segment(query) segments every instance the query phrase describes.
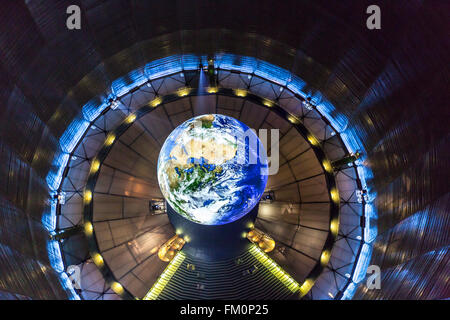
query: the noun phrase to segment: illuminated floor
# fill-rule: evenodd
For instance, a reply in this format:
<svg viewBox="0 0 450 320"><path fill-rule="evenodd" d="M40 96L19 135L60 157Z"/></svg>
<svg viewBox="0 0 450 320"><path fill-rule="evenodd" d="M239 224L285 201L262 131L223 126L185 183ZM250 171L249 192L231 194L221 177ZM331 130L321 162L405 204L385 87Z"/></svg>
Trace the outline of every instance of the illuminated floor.
<svg viewBox="0 0 450 320"><path fill-rule="evenodd" d="M240 299L244 300L253 299L295 299L298 295L298 285L271 260L256 247L252 248L235 259L222 261L206 261L195 258L181 251L174 259L176 267L170 266L172 271L165 272L164 278L169 281L161 281L157 295L152 295L152 299Z"/></svg>

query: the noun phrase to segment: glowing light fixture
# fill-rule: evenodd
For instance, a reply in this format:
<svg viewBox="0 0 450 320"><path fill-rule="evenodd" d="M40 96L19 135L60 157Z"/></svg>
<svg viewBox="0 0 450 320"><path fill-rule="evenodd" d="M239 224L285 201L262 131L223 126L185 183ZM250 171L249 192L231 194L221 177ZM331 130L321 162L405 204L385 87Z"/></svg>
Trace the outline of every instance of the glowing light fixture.
<svg viewBox="0 0 450 320"><path fill-rule="evenodd" d="M118 282L114 282L111 284L111 288L116 294L121 295L124 293L124 289L122 285Z"/></svg>
<svg viewBox="0 0 450 320"><path fill-rule="evenodd" d="M247 239L251 242L259 246L263 251L267 253L272 251L275 247L275 241L269 236L261 231L257 229L253 229L249 231L247 235Z"/></svg>
<svg viewBox="0 0 450 320"><path fill-rule="evenodd" d="M88 203L92 200L92 192L90 190L86 190L84 193L84 200L87 204Z"/></svg>
<svg viewBox="0 0 450 320"><path fill-rule="evenodd" d="M293 293L297 292L299 289L299 284L287 273L276 263L270 258L259 248L255 245L252 245L249 250L250 253L266 268Z"/></svg>
<svg viewBox="0 0 450 320"><path fill-rule="evenodd" d="M208 93L216 93L218 92L218 88L216 87L208 87L207 90Z"/></svg>
<svg viewBox="0 0 450 320"><path fill-rule="evenodd" d="M235 95L236 95L240 97L246 97L248 92L246 90L242 89L235 89L234 91Z"/></svg>
<svg viewBox="0 0 450 320"><path fill-rule="evenodd" d="M107 137L105 141L105 146L110 146L114 143L116 136L112 133L110 133Z"/></svg>
<svg viewBox="0 0 450 320"><path fill-rule="evenodd" d="M93 174L97 172L100 166L100 161L96 159L92 162L91 167L91 173Z"/></svg>
<svg viewBox="0 0 450 320"><path fill-rule="evenodd" d="M338 219L333 219L330 224L330 229L334 236L336 236L338 232L339 227L339 223Z"/></svg>
<svg viewBox="0 0 450 320"><path fill-rule="evenodd" d="M271 107L275 104L273 102L267 99L264 99L263 101L263 105L267 107Z"/></svg>
<svg viewBox="0 0 450 320"><path fill-rule="evenodd" d="M310 143L315 146L317 146L319 144L318 140L313 136L311 135L310 134L307 138Z"/></svg>
<svg viewBox="0 0 450 320"><path fill-rule="evenodd" d="M177 235L176 235L171 238L159 248L158 252L158 256L160 260L167 262L171 261L174 257L175 256L177 251L181 250L186 241L182 238Z"/></svg>
<svg viewBox="0 0 450 320"><path fill-rule="evenodd" d="M306 295L311 289L314 283L315 282L311 279L307 279L302 285L300 288L300 297L302 297Z"/></svg>
<svg viewBox="0 0 450 320"><path fill-rule="evenodd" d="M181 265L185 258L185 254L179 251L171 261L163 272L149 291L144 297L143 300L156 300L167 284Z"/></svg>
<svg viewBox="0 0 450 320"><path fill-rule="evenodd" d="M326 250L322 252L320 259L321 264L324 266L326 266L328 264L330 257L330 251L328 250Z"/></svg>
<svg viewBox="0 0 450 320"><path fill-rule="evenodd" d="M287 118L289 122L293 123L291 124L296 124L300 123L300 120L296 117L292 115L289 115Z"/></svg>
<svg viewBox="0 0 450 320"><path fill-rule="evenodd" d="M129 124L132 123L136 120L136 116L135 114L131 114L125 119L125 123Z"/></svg>
<svg viewBox="0 0 450 320"><path fill-rule="evenodd" d="M327 172L332 173L333 171L333 169L329 160L324 160L322 163L322 164L324 168Z"/></svg>
<svg viewBox="0 0 450 320"><path fill-rule="evenodd" d="M92 256L92 258L96 266L97 265L98 267L102 267L104 265L104 261L102 256L98 253L94 253Z"/></svg>
<svg viewBox="0 0 450 320"><path fill-rule="evenodd" d="M190 89L186 87L184 88L182 88L177 91L177 95L181 97L186 96L190 93Z"/></svg>
<svg viewBox="0 0 450 320"><path fill-rule="evenodd" d="M161 104L162 100L160 97L158 97L154 99L148 104L152 107L155 107Z"/></svg>
<svg viewBox="0 0 450 320"><path fill-rule="evenodd" d="M331 198L335 203L339 203L339 194L337 189L335 188L333 188L330 192Z"/></svg>
<svg viewBox="0 0 450 320"><path fill-rule="evenodd" d="M91 222L86 222L84 225L84 229L85 233L87 236L91 236L93 233L93 226Z"/></svg>

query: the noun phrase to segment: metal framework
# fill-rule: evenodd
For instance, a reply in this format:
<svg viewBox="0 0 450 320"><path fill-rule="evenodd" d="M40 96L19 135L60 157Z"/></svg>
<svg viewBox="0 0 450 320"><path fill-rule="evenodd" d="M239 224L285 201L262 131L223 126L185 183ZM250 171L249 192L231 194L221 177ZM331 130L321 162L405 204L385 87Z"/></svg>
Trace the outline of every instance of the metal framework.
<svg viewBox="0 0 450 320"><path fill-rule="evenodd" d="M283 87L273 80L267 80L253 74L247 74L240 71L223 69L218 67L216 71L219 75L219 87L201 88L188 87L198 70L186 70L169 75L180 77L179 84L182 88L172 93L157 97L148 104L129 116L115 129L110 132L106 139L111 139L111 134L114 134L114 141L109 145L104 145L95 159L101 163L94 165L100 167L115 141L130 127L133 122L152 110L156 107L188 97L192 97L200 95L208 95L236 97L263 106L291 123L297 130L309 143L316 156L323 165L330 197L334 189L338 193L333 170L327 166L330 162L325 155L323 148L332 138L338 138L343 145L340 135L336 132L327 118L317 111L323 122L332 129L332 135L316 138L302 123L305 119L305 115L295 116L279 105L283 93L289 91L298 101L311 102L291 90L287 83ZM325 268L332 270L337 283L336 275L341 267L334 268L331 261L327 268L334 242L340 240L348 241L348 234L342 234L340 239L336 227L331 227L328 232L328 236L322 252L327 252L323 259L319 259L306 280L302 296L306 295ZM243 84L247 82L246 87L227 88L221 86L231 74L236 75L242 79L258 79L262 82L266 81L280 88L278 92L274 92L270 99L251 93L252 87L249 81L242 80ZM146 87L152 88L157 96L161 88L157 88L151 81L140 84L124 93L121 97L108 100L109 105L91 123L81 137L77 146L83 139L95 121L105 116L110 110L114 110L117 106L116 104L125 96ZM352 195L347 199L331 199L330 216L330 221L334 223L339 220L339 203L345 206L351 202ZM102 274L109 284L119 283L104 260L100 267ZM93 233L88 237L91 254L96 254L99 250ZM88 201L85 207L85 224L92 220L92 201ZM90 175L86 188L92 190L95 186L95 180L98 175L99 167L95 173ZM342 298L346 288L354 284L351 277L346 273L347 283L344 288L334 298ZM364 241L364 228L361 228L360 245L356 250L355 257L360 256ZM354 164L352 164L358 187L362 189L362 184ZM119 291L121 296L127 298L136 298L125 289ZM353 263L351 274L364 266ZM69 165L66 165L63 176L68 175ZM316 110L316 106L310 104L308 110ZM220 79L222 72L230 73ZM73 161L75 146L70 156ZM59 216L61 208L58 203L57 210ZM342 168L336 172L346 174ZM61 184L57 192L63 192ZM168 75L163 75L160 79L164 79ZM76 193L80 194L81 190L79 188ZM364 218L364 202L362 216ZM312 292L309 298L313 298ZM84 162L90 159L83 159Z"/></svg>

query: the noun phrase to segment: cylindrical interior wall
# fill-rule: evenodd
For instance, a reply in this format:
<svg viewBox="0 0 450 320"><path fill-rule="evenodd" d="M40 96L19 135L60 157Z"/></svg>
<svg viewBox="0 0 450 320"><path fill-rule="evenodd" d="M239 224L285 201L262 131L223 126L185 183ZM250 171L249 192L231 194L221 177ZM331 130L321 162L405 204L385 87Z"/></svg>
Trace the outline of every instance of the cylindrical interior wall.
<svg viewBox="0 0 450 320"><path fill-rule="evenodd" d="M52 165L53 157L58 148L58 140L85 103L109 90L112 81L155 59L182 52L205 53L228 52L256 57L300 75L306 82L310 93L321 92L335 107L335 116L347 119L346 126L361 143L367 155L366 164L373 170L373 178L368 184L377 192L378 232L372 262L382 267L383 280L391 284L375 292L363 287L357 293L357 298L445 298L448 294L442 269L448 266L449 223L448 190L448 106L449 43L446 32L448 5L444 2L382 1L382 30L370 31L365 28L365 9L371 1L336 2L308 1L193 2L101 1L94 3L77 2L83 10L82 30L70 31L65 28L65 10L69 2L27 2L15 1L1 4L0 101L0 182L1 218L0 297L63 298L67 297L48 261L46 244L47 232L41 224L41 216L50 209L45 178ZM423 285L433 289L419 291ZM436 270L431 277L426 270Z"/></svg>

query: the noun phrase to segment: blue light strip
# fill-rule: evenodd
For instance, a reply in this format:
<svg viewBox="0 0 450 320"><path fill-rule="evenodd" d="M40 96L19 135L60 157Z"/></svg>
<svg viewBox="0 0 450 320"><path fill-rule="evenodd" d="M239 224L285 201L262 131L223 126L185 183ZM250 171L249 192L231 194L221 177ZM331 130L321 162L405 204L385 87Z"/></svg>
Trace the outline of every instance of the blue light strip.
<svg viewBox="0 0 450 320"><path fill-rule="evenodd" d="M346 290L344 292L341 300L351 300L355 293L357 288L357 285L355 283L351 282L348 286Z"/></svg>
<svg viewBox="0 0 450 320"><path fill-rule="evenodd" d="M225 54L223 55L216 55L215 59L217 64L218 68L226 70L235 71L252 74L257 68L258 63L256 59L251 57L242 56L238 56L230 54Z"/></svg>
<svg viewBox="0 0 450 320"><path fill-rule="evenodd" d="M363 280L366 275L366 271L369 265L372 252L372 246L368 244L364 243L358 259L352 280L353 280L353 282L357 284Z"/></svg>
<svg viewBox="0 0 450 320"><path fill-rule="evenodd" d="M260 76L260 77L271 81L280 85L281 86L286 86L286 85L290 78L291 77L291 73L284 69L283 69L262 61L258 61L257 67L258 68L254 71L255 75Z"/></svg>
<svg viewBox="0 0 450 320"><path fill-rule="evenodd" d="M81 300L79 296L75 291L73 287L72 281L71 281L66 272L62 272L60 275L60 282L63 288L71 293L70 300Z"/></svg>
<svg viewBox="0 0 450 320"><path fill-rule="evenodd" d="M43 214L41 221L43 225L46 229L47 231L52 232L56 229L56 207L57 205L55 201L51 201L50 206L50 211Z"/></svg>
<svg viewBox="0 0 450 320"><path fill-rule="evenodd" d="M60 273L64 271L64 266L61 258L61 254L60 247L58 241L53 240L49 240L48 242L47 240L47 249L50 263L52 267L56 272Z"/></svg>
<svg viewBox="0 0 450 320"><path fill-rule="evenodd" d="M80 300L79 296L74 290L72 282L64 271L64 266L61 254L60 246L58 241L50 240L47 243L47 250L50 263L52 267L59 275L59 280L63 288L69 292L70 292L69 299L72 300Z"/></svg>
<svg viewBox="0 0 450 320"><path fill-rule="evenodd" d="M108 107L109 103L105 102L102 103L98 101L90 101L85 105L83 106L82 111L84 117L87 121L91 122L93 121Z"/></svg>
<svg viewBox="0 0 450 320"><path fill-rule="evenodd" d="M112 82L111 88L113 93L116 97L120 97L128 94L130 90L134 89L135 87L140 86L147 82L148 80L143 71L139 70L135 70L131 72L126 76L120 78Z"/></svg>
<svg viewBox="0 0 450 320"><path fill-rule="evenodd" d="M372 203L368 203L366 204L365 205L365 222L364 237L364 241L367 243L372 243L375 239L377 235L378 230L376 225L372 225L372 223L371 222L377 218L375 207Z"/></svg>
<svg viewBox="0 0 450 320"><path fill-rule="evenodd" d="M144 69L147 76L149 80L152 80L171 75L182 71L181 55L176 55L174 56L170 56L162 59L156 60L147 64Z"/></svg>
<svg viewBox="0 0 450 320"><path fill-rule="evenodd" d="M182 68L185 70L197 70L199 66L201 60L199 56L187 54L182 56L181 59Z"/></svg>
<svg viewBox="0 0 450 320"><path fill-rule="evenodd" d="M143 69L134 70L127 75L116 80L112 83L109 96L105 99L94 99L82 107L82 118L74 120L60 138L61 151L57 153L53 162L54 167L59 168L48 173L47 183L51 191L59 190L62 180L62 176L69 160L70 155L81 138L89 127L110 105L110 101L127 94L132 89L143 84L147 81L173 75L186 70L197 70L200 63L207 65L206 56L199 56L191 54L174 55L148 63ZM319 93L312 94L305 91L307 87L306 82L286 70L261 60L246 56L239 56L231 54L216 54L215 59L215 67L220 69L256 75L285 87L303 98L310 97L318 112L329 121L330 125L338 132L348 151L354 153L358 151L364 153L365 149L357 135L353 130L347 128L348 120L344 115L337 113L335 107ZM364 230L364 244L352 279L360 280L365 274L371 255L371 247L367 244L374 240L377 232L376 227L371 227L369 220L368 230ZM372 171L361 164L364 158L356 163L358 174L363 186L367 191L367 180L372 178ZM56 228L56 210L52 209L43 219L43 223L50 232ZM356 288L355 283L350 283L344 293L344 297L351 298ZM365 209L370 219L376 219L376 214L372 205L366 205ZM368 190L368 203L372 202L376 196L375 192ZM55 261L55 266L60 269L60 263Z"/></svg>
<svg viewBox="0 0 450 320"><path fill-rule="evenodd" d="M68 153L72 153L75 147L86 130L90 123L83 118L80 119L76 119L70 124L66 130L62 135L60 139L60 145L63 152Z"/></svg>

